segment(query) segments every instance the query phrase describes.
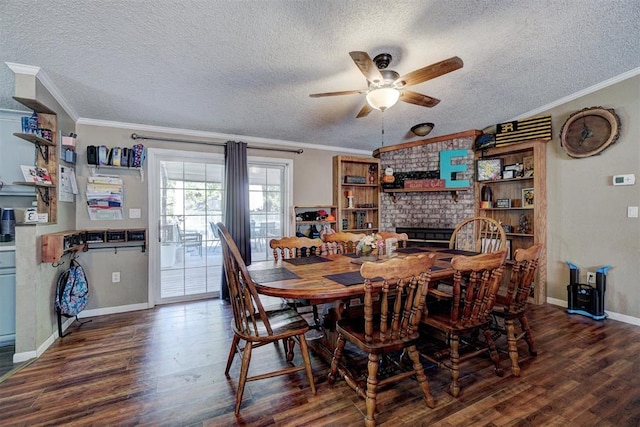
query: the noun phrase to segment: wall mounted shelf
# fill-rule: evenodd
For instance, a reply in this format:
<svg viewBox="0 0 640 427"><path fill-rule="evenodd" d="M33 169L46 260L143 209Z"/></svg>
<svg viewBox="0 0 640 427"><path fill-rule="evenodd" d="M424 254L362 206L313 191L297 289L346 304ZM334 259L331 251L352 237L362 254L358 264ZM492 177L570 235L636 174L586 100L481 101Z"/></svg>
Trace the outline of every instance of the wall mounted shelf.
<svg viewBox="0 0 640 427"><path fill-rule="evenodd" d="M34 144L40 152L45 162L48 162L49 158L49 151L48 147L57 145L54 142L37 136L37 135L30 133L13 133L13 135L24 140Z"/></svg>
<svg viewBox="0 0 640 427"><path fill-rule="evenodd" d="M30 182L26 182L19 181L21 182L13 182L14 185L24 186L35 187L43 201L47 207L50 203L50 199L48 189L52 188L56 188L56 186L52 184L47 184Z"/></svg>
<svg viewBox="0 0 640 427"><path fill-rule="evenodd" d="M96 249L115 249L116 253L118 248L136 247L140 247L142 252L146 252L146 229L140 228L132 229L110 229L88 230L72 230L42 235L41 262L59 263L64 255L74 253Z"/></svg>
<svg viewBox="0 0 640 427"><path fill-rule="evenodd" d="M144 181L144 171L142 167L131 167L123 166L103 165L89 165L91 171L91 175L95 175L99 169L106 169L120 171L126 171L124 170L133 171L138 171L140 175L141 181Z"/></svg>

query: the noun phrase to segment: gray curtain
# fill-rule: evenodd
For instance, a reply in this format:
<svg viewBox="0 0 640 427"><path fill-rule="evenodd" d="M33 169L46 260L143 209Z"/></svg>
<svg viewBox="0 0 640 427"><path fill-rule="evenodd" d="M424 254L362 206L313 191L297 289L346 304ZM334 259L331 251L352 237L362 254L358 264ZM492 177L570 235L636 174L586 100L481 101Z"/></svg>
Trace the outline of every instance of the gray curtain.
<svg viewBox="0 0 640 427"><path fill-rule="evenodd" d="M225 149L225 183L226 187L225 212L225 225L238 248L246 265L251 265L250 219L248 166L247 161L247 144L243 142L227 141ZM229 292L226 277L223 270L221 285L222 298L229 301Z"/></svg>

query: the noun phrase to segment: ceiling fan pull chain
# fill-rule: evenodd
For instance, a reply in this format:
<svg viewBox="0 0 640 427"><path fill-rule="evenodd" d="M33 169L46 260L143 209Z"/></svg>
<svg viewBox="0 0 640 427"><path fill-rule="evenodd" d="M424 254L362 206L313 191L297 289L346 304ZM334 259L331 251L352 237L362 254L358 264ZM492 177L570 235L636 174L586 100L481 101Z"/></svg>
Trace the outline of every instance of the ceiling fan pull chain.
<svg viewBox="0 0 640 427"><path fill-rule="evenodd" d="M384 147L384 112L381 112L381 120L382 126L381 136L382 140L381 142L381 146Z"/></svg>

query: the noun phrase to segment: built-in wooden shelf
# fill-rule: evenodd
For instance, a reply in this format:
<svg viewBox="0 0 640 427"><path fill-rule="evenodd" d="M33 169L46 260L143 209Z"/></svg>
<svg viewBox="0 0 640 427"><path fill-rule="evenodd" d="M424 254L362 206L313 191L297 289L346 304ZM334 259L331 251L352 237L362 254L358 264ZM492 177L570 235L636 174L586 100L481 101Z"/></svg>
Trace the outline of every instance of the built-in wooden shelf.
<svg viewBox="0 0 640 427"><path fill-rule="evenodd" d="M468 187L462 187L458 188L426 188L404 189L406 188L400 189L383 189L383 192L388 193L400 193L423 192L448 192L467 191L471 188Z"/></svg>

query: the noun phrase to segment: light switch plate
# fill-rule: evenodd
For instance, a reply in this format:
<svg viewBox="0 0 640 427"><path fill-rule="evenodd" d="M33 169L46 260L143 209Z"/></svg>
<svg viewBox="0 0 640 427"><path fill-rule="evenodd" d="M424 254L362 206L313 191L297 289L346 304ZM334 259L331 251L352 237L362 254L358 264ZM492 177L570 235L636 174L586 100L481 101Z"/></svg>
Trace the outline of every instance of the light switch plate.
<svg viewBox="0 0 640 427"><path fill-rule="evenodd" d="M141 217L141 209L137 208L133 208L129 209L129 218L133 219L137 219Z"/></svg>

